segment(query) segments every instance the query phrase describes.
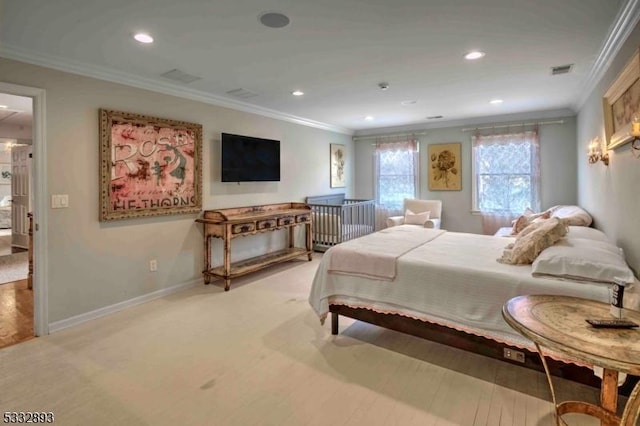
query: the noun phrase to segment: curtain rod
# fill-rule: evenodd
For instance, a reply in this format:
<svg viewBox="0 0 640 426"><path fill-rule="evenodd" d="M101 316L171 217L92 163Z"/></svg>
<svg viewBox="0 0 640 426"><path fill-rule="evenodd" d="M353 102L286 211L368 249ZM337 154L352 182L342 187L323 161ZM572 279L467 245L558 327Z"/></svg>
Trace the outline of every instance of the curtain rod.
<svg viewBox="0 0 640 426"><path fill-rule="evenodd" d="M385 138L389 138L409 136L415 136L426 135L427 133L423 131L421 132L413 132L393 134L370 135L364 136L356 136L352 137L353 142L354 141L368 139Z"/></svg>
<svg viewBox="0 0 640 426"><path fill-rule="evenodd" d="M542 121L538 122L522 123L506 125L487 126L483 127L467 128L463 128L462 131L464 132L480 130L501 128L516 127L522 126L539 125L560 124L564 124L564 120L556 120L554 121Z"/></svg>

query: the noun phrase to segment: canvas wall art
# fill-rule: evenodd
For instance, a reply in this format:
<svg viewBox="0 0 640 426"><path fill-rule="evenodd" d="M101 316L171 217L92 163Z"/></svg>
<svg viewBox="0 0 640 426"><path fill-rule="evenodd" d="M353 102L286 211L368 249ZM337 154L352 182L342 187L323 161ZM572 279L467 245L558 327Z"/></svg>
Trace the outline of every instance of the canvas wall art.
<svg viewBox="0 0 640 426"><path fill-rule="evenodd" d="M461 143L448 143L444 144L432 144L428 146L429 168L429 190L434 191L458 191L462 189L461 168Z"/></svg>
<svg viewBox="0 0 640 426"><path fill-rule="evenodd" d="M186 213L199 213L202 207L202 183L201 154L202 126L197 124L130 113L100 109L100 217L101 221Z"/></svg>

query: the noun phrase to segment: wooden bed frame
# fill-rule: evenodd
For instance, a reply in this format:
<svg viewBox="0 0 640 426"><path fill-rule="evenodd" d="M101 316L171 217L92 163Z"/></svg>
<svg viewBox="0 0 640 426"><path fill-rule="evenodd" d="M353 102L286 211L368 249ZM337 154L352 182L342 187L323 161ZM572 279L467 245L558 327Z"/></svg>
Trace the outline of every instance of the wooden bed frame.
<svg viewBox="0 0 640 426"><path fill-rule="evenodd" d="M480 354L509 363L540 371L545 372L538 354L524 349L513 347L482 337L466 333L443 326L414 319L395 314L381 314L368 309L354 308L342 305L330 305L331 319L331 331L333 335L339 334L338 324L340 315L383 327L450 346ZM569 364L547 358L547 363L551 373L555 376L567 379L600 389L600 379L596 377L591 369L573 364ZM521 363L504 358L504 348L506 348L525 353L525 362ZM628 396L638 379L631 376L619 390L621 394Z"/></svg>

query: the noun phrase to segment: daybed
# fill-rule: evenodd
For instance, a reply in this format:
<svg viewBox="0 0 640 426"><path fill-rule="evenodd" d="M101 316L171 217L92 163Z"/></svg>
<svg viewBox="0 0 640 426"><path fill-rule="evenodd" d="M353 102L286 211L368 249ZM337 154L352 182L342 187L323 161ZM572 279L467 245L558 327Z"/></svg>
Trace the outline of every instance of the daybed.
<svg viewBox="0 0 640 426"><path fill-rule="evenodd" d="M374 200L346 199L344 194L332 194L328 195L307 197L306 202L311 208L313 212L313 250L318 251L324 251L337 244L372 233L375 225L375 207Z"/></svg>
<svg viewBox="0 0 640 426"><path fill-rule="evenodd" d="M526 294L553 294L573 296L608 302L610 285L599 282L578 281L559 278L532 276L533 265L516 265L500 263L495 260L502 257L506 244L516 239L473 234L450 232L407 225L403 225L385 229L330 249L324 255L313 282L309 302L322 321L332 312L332 334L338 334L338 315L342 315L502 359L504 347L526 352L525 366L542 370L532 343L522 337L504 322L501 313L502 305L513 297ZM572 360L550 353L552 358L563 362L554 362L552 368L554 374L594 385L598 383L588 366L571 364ZM590 227L587 233L580 227L569 226L568 236L575 235L590 245L605 244L606 237Z"/></svg>

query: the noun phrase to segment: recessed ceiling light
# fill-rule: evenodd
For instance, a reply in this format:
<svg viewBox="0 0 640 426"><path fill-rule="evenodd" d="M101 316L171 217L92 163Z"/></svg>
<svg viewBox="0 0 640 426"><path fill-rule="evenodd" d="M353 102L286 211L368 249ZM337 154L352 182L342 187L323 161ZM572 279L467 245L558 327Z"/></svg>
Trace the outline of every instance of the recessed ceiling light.
<svg viewBox="0 0 640 426"><path fill-rule="evenodd" d="M401 105L406 106L413 105L417 104L418 101L416 100L406 100L401 102Z"/></svg>
<svg viewBox="0 0 640 426"><path fill-rule="evenodd" d="M0 105L0 109L6 109L9 107L6 105Z"/></svg>
<svg viewBox="0 0 640 426"><path fill-rule="evenodd" d="M281 28L286 26L290 23L290 19L285 15L281 13L275 12L264 12L258 16L259 21L265 26L271 28Z"/></svg>
<svg viewBox="0 0 640 426"><path fill-rule="evenodd" d="M367 121L373 121L374 119L374 117L372 116L367 116L363 119Z"/></svg>
<svg viewBox="0 0 640 426"><path fill-rule="evenodd" d="M290 93L294 96L300 96L304 95L304 92L299 90L296 90Z"/></svg>
<svg viewBox="0 0 640 426"><path fill-rule="evenodd" d="M494 99L489 102L492 104L499 104L503 103L503 100L501 99Z"/></svg>
<svg viewBox="0 0 640 426"><path fill-rule="evenodd" d="M153 42L155 40L151 36L145 33L136 33L133 37L135 38L134 39L141 43L143 43L148 44Z"/></svg>
<svg viewBox="0 0 640 426"><path fill-rule="evenodd" d="M479 51L472 51L463 56L468 60L473 60L481 58L485 56L485 52Z"/></svg>

